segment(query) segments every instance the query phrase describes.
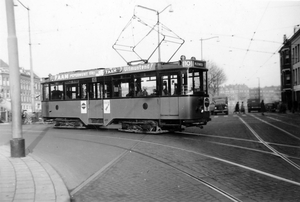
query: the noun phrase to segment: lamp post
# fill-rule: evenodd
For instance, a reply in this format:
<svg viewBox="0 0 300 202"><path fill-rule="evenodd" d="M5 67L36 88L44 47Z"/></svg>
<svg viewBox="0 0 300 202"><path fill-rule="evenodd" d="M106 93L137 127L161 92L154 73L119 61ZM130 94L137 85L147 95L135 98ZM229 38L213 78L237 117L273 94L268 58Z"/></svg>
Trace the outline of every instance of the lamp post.
<svg viewBox="0 0 300 202"><path fill-rule="evenodd" d="M6 13L7 17L8 43L9 68L11 100L12 116L12 140L10 140L11 157L25 157L25 140L22 135L21 114L20 78L20 74L18 56L18 49L16 32L15 21L14 9L13 0L6 0Z"/></svg>
<svg viewBox="0 0 300 202"><path fill-rule="evenodd" d="M159 15L163 12L169 7L170 7L169 12L173 12L172 5L173 4L170 4L163 9L164 10L159 11L146 7L139 5L136 6L138 7L149 10L155 12L156 12L157 16L157 22L156 24L158 28L158 62L161 62L160 44L160 28L159 23L160 25L159 19Z"/></svg>
<svg viewBox="0 0 300 202"><path fill-rule="evenodd" d="M203 60L203 41L205 40L209 40L215 38L219 38L219 36L215 36L213 37L202 39L203 38L200 39L201 43L201 60Z"/></svg>
<svg viewBox="0 0 300 202"><path fill-rule="evenodd" d="M29 46L30 62L30 76L31 80L30 84L31 88L31 106L32 112L35 112L35 97L34 80L33 66L32 57L32 48L31 37L30 20L30 11L29 7L26 7L23 3L18 0L18 1L28 12L28 24L29 40Z"/></svg>

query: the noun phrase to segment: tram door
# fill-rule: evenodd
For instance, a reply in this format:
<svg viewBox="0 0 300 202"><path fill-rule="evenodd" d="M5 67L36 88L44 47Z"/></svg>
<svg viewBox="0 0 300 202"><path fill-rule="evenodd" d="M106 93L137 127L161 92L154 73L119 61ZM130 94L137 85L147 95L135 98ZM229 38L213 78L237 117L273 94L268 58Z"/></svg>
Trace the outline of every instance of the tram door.
<svg viewBox="0 0 300 202"><path fill-rule="evenodd" d="M176 73L170 73L166 74L161 74L160 79L160 87L161 93L160 91L161 99L161 117L164 118L171 118L171 116L179 116L179 106L178 87L179 87L178 80L178 74Z"/></svg>
<svg viewBox="0 0 300 202"><path fill-rule="evenodd" d="M103 118L103 83L98 82L94 82L89 84L88 102L88 106L89 112L88 110L88 115L90 119L94 120L99 123L101 123L101 121L96 121L97 120L102 120Z"/></svg>

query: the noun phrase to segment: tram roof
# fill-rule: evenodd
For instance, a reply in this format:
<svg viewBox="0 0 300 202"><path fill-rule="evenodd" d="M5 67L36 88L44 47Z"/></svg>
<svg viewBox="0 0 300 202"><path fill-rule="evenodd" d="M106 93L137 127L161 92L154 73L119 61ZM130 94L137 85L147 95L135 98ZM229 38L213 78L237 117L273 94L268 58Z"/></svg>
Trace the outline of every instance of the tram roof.
<svg viewBox="0 0 300 202"><path fill-rule="evenodd" d="M182 69L195 68L205 70L207 70L206 65L206 61L204 61L188 59L189 60L182 60L174 62L162 63L150 63L140 64L128 66L124 66L108 68L99 68L84 70L78 70L74 71L64 72L54 75L49 74L49 77L41 79L45 82L69 80L88 78L103 76L117 75L134 73L154 71L165 70L172 70L180 68Z"/></svg>

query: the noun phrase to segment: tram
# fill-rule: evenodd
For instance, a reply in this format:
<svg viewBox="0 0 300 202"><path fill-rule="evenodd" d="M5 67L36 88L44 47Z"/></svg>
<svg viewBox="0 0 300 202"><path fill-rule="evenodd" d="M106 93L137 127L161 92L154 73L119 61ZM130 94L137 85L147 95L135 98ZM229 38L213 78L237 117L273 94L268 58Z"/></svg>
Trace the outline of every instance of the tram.
<svg viewBox="0 0 300 202"><path fill-rule="evenodd" d="M56 74L42 79L42 116L44 120L55 120L55 127L97 127L106 128L114 124L124 131L159 133L165 131L181 131L186 127L197 126L201 128L210 121L208 88L207 81L207 73L206 62L197 60L193 57L187 60L184 55L178 61L163 63L147 63L132 65L110 68L100 68L67 72Z"/></svg>

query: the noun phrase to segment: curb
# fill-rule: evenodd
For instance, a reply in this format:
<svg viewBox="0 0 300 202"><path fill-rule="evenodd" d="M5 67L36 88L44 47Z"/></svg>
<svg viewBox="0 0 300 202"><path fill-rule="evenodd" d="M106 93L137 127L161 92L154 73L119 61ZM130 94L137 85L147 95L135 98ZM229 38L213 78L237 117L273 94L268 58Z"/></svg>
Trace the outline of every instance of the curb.
<svg viewBox="0 0 300 202"><path fill-rule="evenodd" d="M32 154L28 154L29 156L35 160L45 169L49 176L54 186L56 195L56 201L59 202L70 202L70 195L68 190L67 189L65 184L60 176L56 171L50 164L38 157Z"/></svg>

